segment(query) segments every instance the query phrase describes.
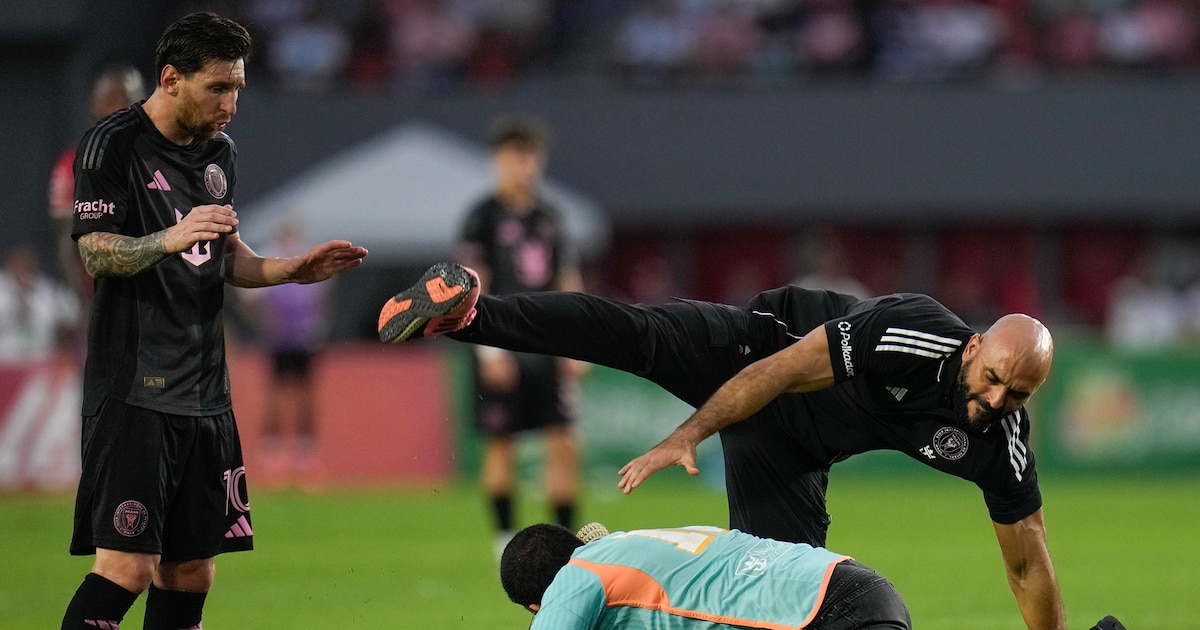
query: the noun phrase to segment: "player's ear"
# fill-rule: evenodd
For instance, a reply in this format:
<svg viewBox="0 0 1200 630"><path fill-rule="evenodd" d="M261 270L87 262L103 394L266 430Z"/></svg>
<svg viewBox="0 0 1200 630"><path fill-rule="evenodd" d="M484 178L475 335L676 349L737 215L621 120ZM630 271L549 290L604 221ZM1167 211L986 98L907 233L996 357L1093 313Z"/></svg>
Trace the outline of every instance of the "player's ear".
<svg viewBox="0 0 1200 630"><path fill-rule="evenodd" d="M169 95L174 96L179 92L179 84L182 76L176 68L170 64L166 64L160 73L159 84Z"/></svg>
<svg viewBox="0 0 1200 630"><path fill-rule="evenodd" d="M982 338L979 333L975 333L968 341L964 349L962 360L964 363L971 360L978 352Z"/></svg>

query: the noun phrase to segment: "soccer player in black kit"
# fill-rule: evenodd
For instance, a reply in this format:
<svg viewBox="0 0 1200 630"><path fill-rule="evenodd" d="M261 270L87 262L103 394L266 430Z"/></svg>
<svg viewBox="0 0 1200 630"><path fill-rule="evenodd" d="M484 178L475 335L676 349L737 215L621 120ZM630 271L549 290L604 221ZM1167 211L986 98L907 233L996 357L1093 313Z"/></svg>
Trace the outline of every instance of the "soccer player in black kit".
<svg viewBox="0 0 1200 630"><path fill-rule="evenodd" d="M584 364L541 354L517 353L480 346L472 359L476 375L475 417L477 428L485 438L480 478L493 513L496 530L495 549L497 559L515 532L513 512L515 490L515 440L518 433L538 431L543 439L545 487L557 524L572 529L578 490L578 456L572 424L576 411L576 384ZM489 126L488 137L496 179L495 190L469 210L460 237L460 260L478 272L484 292L496 295L550 290L583 291L582 278L566 238L559 211L538 193L550 143L548 127L539 119L518 113L498 116Z"/></svg>
<svg viewBox="0 0 1200 630"><path fill-rule="evenodd" d="M224 130L235 112L251 42L244 27L211 13L194 13L167 27L155 48L156 88L148 100L110 115L85 134L76 155L73 235L95 287L84 376L82 470L77 496L71 554L96 556L91 570L69 604L62 623L64 629L116 628L139 594L147 590L145 629L199 628L204 600L213 582L215 554L252 548L252 531L240 443L232 410L223 339L222 308L224 284L246 287L317 282L359 265L367 250L344 241L330 241L294 258L262 258L239 239L233 203L236 180L236 148Z"/></svg>
<svg viewBox="0 0 1200 630"><path fill-rule="evenodd" d="M380 321L380 338L386 342L444 333L459 341L569 357L626 371L649 379L698 410L662 442L621 469L619 487L628 493L654 472L675 464L696 475L695 448L702 440L719 431L723 450L731 527L762 537L823 547L829 522L825 497L830 466L860 452L883 449L898 450L927 465L975 483L982 491L1002 552L1008 579L1027 626L1037 630L1066 627L1059 588L1047 547L1026 401L1047 378L1053 353L1051 334L1039 321L1024 315L1006 315L980 335L931 297L915 294L895 294L863 300L831 292L788 286L758 294L746 308L687 300L661 305L629 305L599 297L568 292L478 297L472 309L474 274L460 266L441 263L426 273L455 288L454 299L438 301L419 283L389 300ZM409 301L417 307L398 310L392 305Z"/></svg>

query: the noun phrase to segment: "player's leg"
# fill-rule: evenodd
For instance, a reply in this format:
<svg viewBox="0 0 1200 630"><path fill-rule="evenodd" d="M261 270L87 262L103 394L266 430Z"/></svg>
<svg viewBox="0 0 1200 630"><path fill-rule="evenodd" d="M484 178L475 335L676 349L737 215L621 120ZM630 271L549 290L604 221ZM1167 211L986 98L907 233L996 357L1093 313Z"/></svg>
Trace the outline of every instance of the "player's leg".
<svg viewBox="0 0 1200 630"><path fill-rule="evenodd" d="M161 553L163 529L168 508L163 499L167 494L167 485L158 468L166 447L160 414L108 399L97 414L83 419L82 470L76 502L74 531L70 550L73 555L97 554L92 570L85 578L69 603L62 622L63 629L116 628L138 595L149 586Z"/></svg>
<svg viewBox="0 0 1200 630"><path fill-rule="evenodd" d="M830 519L825 509L825 497L828 479L828 466L810 457L787 426L787 411L777 399L747 419L725 428L719 433L725 462L726 487L731 527L759 536L789 542L801 542L823 547Z"/></svg>
<svg viewBox="0 0 1200 630"><path fill-rule="evenodd" d="M546 492L554 513L555 523L574 531L578 497L579 475L578 448L574 430L568 425L549 426L543 431L545 458L544 474Z"/></svg>
<svg viewBox="0 0 1200 630"><path fill-rule="evenodd" d="M573 425L578 411L578 381L580 364L570 360L542 355L521 354L523 361L522 378L523 414L528 420L528 427L539 431L543 449L543 487L553 513L554 522L568 529L574 529L579 486L578 449Z"/></svg>
<svg viewBox="0 0 1200 630"><path fill-rule="evenodd" d="M316 424L316 389L313 377L315 355L313 351L306 349L296 349L294 353L293 363L288 380L294 393L293 397L295 426L294 471L302 486L307 489L318 489L324 486L326 474L318 444L318 428Z"/></svg>
<svg viewBox="0 0 1200 630"><path fill-rule="evenodd" d="M892 584L885 578L865 565L849 559L837 565L832 574L818 613L808 628L815 630L910 630L912 626L909 612L903 600Z"/></svg>
<svg viewBox="0 0 1200 630"><path fill-rule="evenodd" d="M266 392L266 400L263 414L264 420L261 432L261 457L259 461L258 480L262 487L273 489L281 488L289 484L289 471L292 465L284 432L285 419L291 417L296 401L297 390L291 377L291 364L292 356L288 351L276 350L271 353L272 369L272 381Z"/></svg>
<svg viewBox="0 0 1200 630"><path fill-rule="evenodd" d="M621 370L648 379L693 406L701 405L720 385L747 364L743 351L751 318L745 310L706 302L682 301L661 305L631 305L584 293L544 292L498 296L481 295L476 306L477 313L470 325L447 336L459 341L499 347L511 350L566 357Z"/></svg>
<svg viewBox="0 0 1200 630"><path fill-rule="evenodd" d="M514 499L515 495L514 466L515 441L511 435L495 435L485 437L484 442L480 475L483 488L486 494L493 518L495 543L500 551L514 533Z"/></svg>
<svg viewBox="0 0 1200 630"><path fill-rule="evenodd" d="M515 531L514 518L515 492L515 444L514 433L517 429L516 423L520 416L515 389L522 385L522 377L514 354L501 351L474 354L472 359L475 376L475 425L483 440L480 480L493 520L494 542L497 558Z"/></svg>
<svg viewBox="0 0 1200 630"><path fill-rule="evenodd" d="M181 463L174 475L177 480L172 507L164 528L162 556L147 603L145 629L160 630L200 627L205 597L213 582L213 557L222 553L253 549L253 534L245 469L237 426L232 411L215 416L191 417L165 415L163 422L180 450L171 456Z"/></svg>
<svg viewBox="0 0 1200 630"><path fill-rule="evenodd" d="M192 630L200 628L202 613L207 594L213 585L215 566L212 558L182 561L162 561L149 588L146 605L146 613L143 626L144 630L174 630L187 629Z"/></svg>
<svg viewBox="0 0 1200 630"><path fill-rule="evenodd" d="M647 378L694 406L702 403L722 383L745 365L747 327L751 319L748 310L690 300L655 306L632 305L580 293L546 292L500 296L478 295L478 278L471 270L453 263L440 263L431 268L419 282L387 301L380 315L380 340L394 342L410 338L446 334L457 340L518 351L567 357L614 368Z"/></svg>
<svg viewBox="0 0 1200 630"><path fill-rule="evenodd" d="M98 628L116 629L140 593L146 590L150 583L159 559L157 555L125 552L96 548L96 559L90 572L78 588L69 604L61 625L62 630L94 630Z"/></svg>

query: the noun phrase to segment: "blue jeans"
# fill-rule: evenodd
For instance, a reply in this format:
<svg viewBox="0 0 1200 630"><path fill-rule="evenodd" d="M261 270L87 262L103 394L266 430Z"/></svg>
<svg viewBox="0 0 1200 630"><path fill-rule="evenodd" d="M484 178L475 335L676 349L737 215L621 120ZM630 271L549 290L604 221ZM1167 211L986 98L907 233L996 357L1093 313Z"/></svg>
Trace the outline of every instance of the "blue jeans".
<svg viewBox="0 0 1200 630"><path fill-rule="evenodd" d="M811 630L911 630L911 620L907 607L895 588L887 579L868 567L856 561L848 560L839 564L834 570L818 615L807 628Z"/></svg>

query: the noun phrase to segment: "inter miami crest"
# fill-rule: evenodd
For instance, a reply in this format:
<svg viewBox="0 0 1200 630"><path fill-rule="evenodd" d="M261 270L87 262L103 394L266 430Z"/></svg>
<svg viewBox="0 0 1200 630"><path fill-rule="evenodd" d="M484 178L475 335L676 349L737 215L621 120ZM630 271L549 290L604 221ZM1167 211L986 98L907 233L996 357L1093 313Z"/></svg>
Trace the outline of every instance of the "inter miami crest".
<svg viewBox="0 0 1200 630"><path fill-rule="evenodd" d="M114 528L123 536L132 538L141 534L147 528L149 517L148 511L142 503L134 500L130 500L122 503L118 506L114 514Z"/></svg>
<svg viewBox="0 0 1200 630"><path fill-rule="evenodd" d="M969 440L967 434L961 429L954 427L943 427L934 434L933 447L939 456L948 460L957 460L965 456L969 446Z"/></svg>
<svg viewBox="0 0 1200 630"><path fill-rule="evenodd" d="M204 181L207 191L216 199L221 199L226 196L228 189L228 184L226 175L221 167L214 163L207 166L204 173Z"/></svg>

